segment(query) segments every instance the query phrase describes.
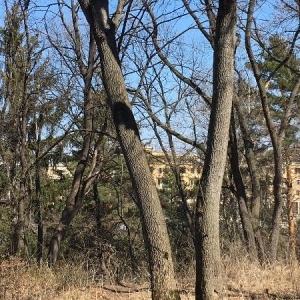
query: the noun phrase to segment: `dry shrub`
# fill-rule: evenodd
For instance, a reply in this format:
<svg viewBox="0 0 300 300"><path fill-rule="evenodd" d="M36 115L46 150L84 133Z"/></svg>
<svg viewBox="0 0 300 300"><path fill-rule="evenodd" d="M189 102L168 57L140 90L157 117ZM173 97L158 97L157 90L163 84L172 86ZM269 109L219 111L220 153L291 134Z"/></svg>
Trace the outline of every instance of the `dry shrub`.
<svg viewBox="0 0 300 300"><path fill-rule="evenodd" d="M70 264L60 267L54 269L50 269L46 266L42 266L39 268L33 265L30 266L25 262L13 257L3 261L0 266L1 277L0 284L0 299L5 299L9 300L16 299L52 299L57 296L62 292L80 288L85 288L91 285L90 275L80 266L70 265Z"/></svg>
<svg viewBox="0 0 300 300"><path fill-rule="evenodd" d="M0 266L0 300L15 300L19 299L26 300L36 300L40 299L47 300L81 300L90 299L117 300L122 300L126 299L135 300L151 300L151 293L149 287L149 282L142 285L128 282L123 282L121 285L116 283L103 285L96 281L92 273L86 270L86 266L82 264L77 265L71 264L62 264L54 269L50 269L46 266L37 267L26 263L15 258L11 258L2 262ZM193 288L187 289L182 288L182 300L190 300L194 299Z"/></svg>
<svg viewBox="0 0 300 300"><path fill-rule="evenodd" d="M237 295L240 299L252 297L259 297L259 299L269 299L269 297L276 297L276 299L300 299L300 291L298 286L300 281L300 271L297 263L292 266L284 261L280 261L275 264L262 267L256 262L251 262L251 261L244 248L239 243L231 244L231 248L223 258L223 267L225 287L228 291L229 296L231 294Z"/></svg>
<svg viewBox="0 0 300 300"><path fill-rule="evenodd" d="M90 299L107 299L114 300L125 299L140 300L145 299L150 300L149 281L142 285L137 284L136 278L123 274L122 284L114 282L110 284L105 283L97 278L97 266L87 262L75 260L73 264L61 261L60 265L51 270L46 266L37 267L15 258L10 258L0 263L0 299L10 300L21 299L29 300L41 299L45 300ZM223 269L225 293L232 299L300 299L300 291L298 287L300 280L300 270L298 264L291 266L282 261L272 266L261 267L258 263L252 263L243 246L238 243L227 244L226 254L223 255ZM185 266L184 273L178 273L179 287L182 293L182 299L194 299L194 291L195 273L194 262L189 266Z"/></svg>

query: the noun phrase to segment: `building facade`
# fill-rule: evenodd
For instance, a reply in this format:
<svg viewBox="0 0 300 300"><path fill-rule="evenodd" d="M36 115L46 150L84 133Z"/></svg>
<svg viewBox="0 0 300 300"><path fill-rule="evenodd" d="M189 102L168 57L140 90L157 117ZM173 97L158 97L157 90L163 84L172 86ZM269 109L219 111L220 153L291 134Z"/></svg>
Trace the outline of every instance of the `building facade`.
<svg viewBox="0 0 300 300"><path fill-rule="evenodd" d="M170 153L165 153L161 151L157 151L152 148L145 148L149 159L149 164L151 172L157 188L160 190L169 188L172 183L172 179L174 176L171 171L171 168L174 167L174 162L172 166L172 160L170 158L171 164L168 160L166 156L167 155L171 158ZM180 175L182 184L187 190L191 190L196 187L199 181L200 177L200 163L197 156L188 154L190 155L177 155L176 159L179 170Z"/></svg>

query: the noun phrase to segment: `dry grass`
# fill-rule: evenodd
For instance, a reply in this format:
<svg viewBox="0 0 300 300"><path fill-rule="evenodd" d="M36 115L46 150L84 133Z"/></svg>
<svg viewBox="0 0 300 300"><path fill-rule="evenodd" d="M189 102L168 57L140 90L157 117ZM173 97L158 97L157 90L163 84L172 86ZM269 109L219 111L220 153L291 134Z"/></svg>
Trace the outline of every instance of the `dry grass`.
<svg viewBox="0 0 300 300"><path fill-rule="evenodd" d="M39 299L48 300L77 300L94 299L117 300L129 299L132 300L147 300L151 299L151 293L149 288L149 284L136 284L132 283L114 284L104 284L100 279L95 277L95 273L90 271L86 271L85 265L81 264L79 266L67 264L52 270L45 266L39 267L30 266L23 262L15 258L2 261L0 268L0 300L35 300ZM185 291L182 299L188 300L193 299L192 295L189 291Z"/></svg>
<svg viewBox="0 0 300 300"><path fill-rule="evenodd" d="M223 260L223 269L225 281L225 285L227 288L227 294L232 296L235 295L239 299L300 299L300 271L298 263L291 266L284 262L279 262L271 266L262 267L257 263L251 263L244 250L237 245L236 249L231 249L231 255Z"/></svg>
<svg viewBox="0 0 300 300"><path fill-rule="evenodd" d="M104 284L100 279L96 280L95 275L92 271L87 271L83 264L77 265L65 265L52 270L43 265L41 268L30 266L25 263L13 258L2 262L0 266L0 300L31 300L42 299L67 300L72 299L76 300L95 299L120 300L126 299L137 300L151 300L151 295L148 284L143 284L139 285L132 282L124 284ZM298 287L300 282L300 271L298 267L290 268L288 265L280 264L263 269L257 265L252 265L246 257L231 256L225 258L223 262L224 266L224 283L228 299L300 299L300 291ZM182 300L189 300L194 299L193 285L194 279L193 274L193 270L191 267L191 274L180 277L178 281L181 283L181 287Z"/></svg>
<svg viewBox="0 0 300 300"><path fill-rule="evenodd" d="M249 299L247 298L256 299L300 299L300 292L298 287L300 282L300 272L298 267L292 269L285 265L279 264L270 267L262 268L256 265L250 265L247 261L243 264L235 265L235 268L225 268L227 283L228 294L239 296L239 299Z"/></svg>

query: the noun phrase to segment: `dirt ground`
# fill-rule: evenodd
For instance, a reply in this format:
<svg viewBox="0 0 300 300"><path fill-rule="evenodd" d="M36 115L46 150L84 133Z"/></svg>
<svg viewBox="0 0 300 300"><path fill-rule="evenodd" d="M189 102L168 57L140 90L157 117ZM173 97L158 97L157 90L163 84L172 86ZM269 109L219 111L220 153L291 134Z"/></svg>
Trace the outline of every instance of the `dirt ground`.
<svg viewBox="0 0 300 300"><path fill-rule="evenodd" d="M151 300L151 293L148 287L139 286L133 287L118 286L114 285L110 285L108 286L104 286L101 288L92 288L84 290L70 291L63 293L52 299L59 300L73 299L84 300L89 299L98 300L128 300ZM191 291L181 292L181 300L189 300L194 299L194 293Z"/></svg>
<svg viewBox="0 0 300 300"><path fill-rule="evenodd" d="M0 291L0 299L3 300L151 300L151 293L149 287L145 285L135 285L126 284L122 285L107 285L96 287L83 287L77 288L73 287L67 290L46 288L44 289L36 287L31 289L26 288L22 289L19 288L14 290L10 288L4 290L3 287ZM235 300L242 299L246 300L259 299L286 299L293 300L300 299L287 293L283 294L280 293L276 294L272 293L267 290L260 292L255 292L253 293L232 288L229 288L224 296L223 300ZM181 300L195 300L194 287L190 286L180 291Z"/></svg>

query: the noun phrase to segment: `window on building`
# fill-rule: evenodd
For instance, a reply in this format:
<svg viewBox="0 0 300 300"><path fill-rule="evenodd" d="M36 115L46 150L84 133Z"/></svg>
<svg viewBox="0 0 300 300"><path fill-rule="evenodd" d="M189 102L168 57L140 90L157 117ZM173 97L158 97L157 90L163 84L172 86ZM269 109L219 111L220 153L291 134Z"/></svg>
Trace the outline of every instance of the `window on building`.
<svg viewBox="0 0 300 300"><path fill-rule="evenodd" d="M292 206L293 212L296 216L296 214L299 215L300 213L300 204L297 200L296 202L293 202Z"/></svg>
<svg viewBox="0 0 300 300"><path fill-rule="evenodd" d="M163 172L163 168L159 167L161 168L158 168L158 174L162 174Z"/></svg>
<svg viewBox="0 0 300 300"><path fill-rule="evenodd" d="M179 169L181 174L184 174L186 171L186 167L180 167L180 169Z"/></svg>
<svg viewBox="0 0 300 300"><path fill-rule="evenodd" d="M296 184L299 185L300 185L300 180L296 180Z"/></svg>
<svg viewBox="0 0 300 300"><path fill-rule="evenodd" d="M197 178L190 178L190 182L189 180L190 184L190 187L195 187L199 185L199 179Z"/></svg>
<svg viewBox="0 0 300 300"><path fill-rule="evenodd" d="M168 188L169 187L169 183L167 179L163 179L162 182L162 187L164 188Z"/></svg>
<svg viewBox="0 0 300 300"><path fill-rule="evenodd" d="M295 168L295 172L296 174L300 174L300 168Z"/></svg>
<svg viewBox="0 0 300 300"><path fill-rule="evenodd" d="M158 178L157 181L157 187L160 189L165 189L163 188L167 189L169 186L169 184L167 180L163 178Z"/></svg>

